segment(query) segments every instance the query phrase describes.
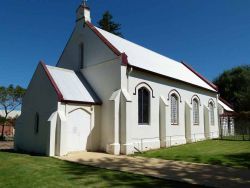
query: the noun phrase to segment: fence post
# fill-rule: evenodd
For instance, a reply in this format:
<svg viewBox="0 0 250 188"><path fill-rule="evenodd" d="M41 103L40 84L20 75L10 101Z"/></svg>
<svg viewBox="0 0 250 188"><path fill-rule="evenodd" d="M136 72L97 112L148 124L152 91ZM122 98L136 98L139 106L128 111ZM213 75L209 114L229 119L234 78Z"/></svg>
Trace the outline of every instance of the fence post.
<svg viewBox="0 0 250 188"><path fill-rule="evenodd" d="M221 140L223 140L223 130L221 125L221 129L220 134Z"/></svg>
<svg viewBox="0 0 250 188"><path fill-rule="evenodd" d="M250 140L250 128L248 128L248 140Z"/></svg>
<svg viewBox="0 0 250 188"><path fill-rule="evenodd" d="M141 152L143 152L143 139L141 137Z"/></svg>

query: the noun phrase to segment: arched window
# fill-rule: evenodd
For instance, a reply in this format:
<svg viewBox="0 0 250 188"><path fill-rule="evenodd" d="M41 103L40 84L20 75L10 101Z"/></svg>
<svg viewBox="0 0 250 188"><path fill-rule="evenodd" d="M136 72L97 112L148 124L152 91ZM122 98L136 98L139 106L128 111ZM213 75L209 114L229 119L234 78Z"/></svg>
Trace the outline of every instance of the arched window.
<svg viewBox="0 0 250 188"><path fill-rule="evenodd" d="M200 124L199 123L199 103L197 99L195 97L192 102L193 104L193 123L196 125Z"/></svg>
<svg viewBox="0 0 250 188"><path fill-rule="evenodd" d="M214 106L212 102L210 102L209 105L210 117L210 121L211 125L214 125Z"/></svg>
<svg viewBox="0 0 250 188"><path fill-rule="evenodd" d="M138 123L141 124L149 124L150 118L150 93L148 89L144 87L143 87L138 90Z"/></svg>
<svg viewBox="0 0 250 188"><path fill-rule="evenodd" d="M179 112L178 107L178 96L177 98L176 94L172 94L170 98L171 98L171 124L178 124L178 115L179 117L178 112Z"/></svg>

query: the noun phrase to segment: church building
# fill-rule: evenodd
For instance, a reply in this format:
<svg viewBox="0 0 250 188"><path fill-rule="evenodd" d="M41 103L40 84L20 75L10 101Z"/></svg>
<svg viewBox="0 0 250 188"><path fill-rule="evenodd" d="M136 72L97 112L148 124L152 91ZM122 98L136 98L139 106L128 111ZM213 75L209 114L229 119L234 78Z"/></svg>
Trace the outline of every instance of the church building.
<svg viewBox="0 0 250 188"><path fill-rule="evenodd" d="M134 152L154 149L219 137L219 125L218 104L219 96L217 87L202 76L185 63L176 61L94 26L91 22L90 10L84 2L77 10L76 23L71 35L56 66L48 66L43 61L39 63L30 82L26 93L23 99L22 112L17 122L15 138L15 150L31 152L52 156L62 156L70 152L83 151L101 151L117 155L122 154L133 154Z"/></svg>

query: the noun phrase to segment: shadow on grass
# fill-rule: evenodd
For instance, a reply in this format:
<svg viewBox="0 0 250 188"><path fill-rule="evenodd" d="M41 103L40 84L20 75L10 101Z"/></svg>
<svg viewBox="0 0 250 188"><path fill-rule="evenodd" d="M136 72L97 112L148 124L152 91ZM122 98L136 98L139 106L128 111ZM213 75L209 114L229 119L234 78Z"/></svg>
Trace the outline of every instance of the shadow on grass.
<svg viewBox="0 0 250 188"><path fill-rule="evenodd" d="M36 156L47 157L43 154L36 153L21 151L17 151L13 149L0 149L0 152L12 153L15 154L15 153L18 154L23 154L31 156Z"/></svg>
<svg viewBox="0 0 250 188"><path fill-rule="evenodd" d="M245 153L231 154L223 155L216 157L210 157L210 158L206 160L202 159L202 156L198 155L192 156L194 155L186 156L185 157L185 161L188 161L196 163L204 163L208 164L225 166L229 167L246 168L250 169L250 151L249 153ZM171 160L183 161L183 157L181 156L176 156ZM154 156L157 158L162 158L162 156Z"/></svg>
<svg viewBox="0 0 250 188"><path fill-rule="evenodd" d="M215 158L211 157L206 163L214 165L220 165L230 167L242 168L246 168L250 169L250 153L241 153L237 154L234 154L222 155L222 158Z"/></svg>
<svg viewBox="0 0 250 188"><path fill-rule="evenodd" d="M187 188L196 187L203 187L205 186L194 185L186 183L168 180L164 180L157 178L149 177L141 175L131 174L133 173L122 172L115 170L108 170L100 168L85 165L81 165L76 163L70 162L66 162L65 164L60 167L64 170L63 171L72 176L71 180L79 179L84 179L88 178L84 184L86 186L94 186L100 187L98 186L118 187L122 186L135 187L189 187ZM106 182L103 184L98 184L101 182L97 182L93 180L97 178L98 180Z"/></svg>
<svg viewBox="0 0 250 188"><path fill-rule="evenodd" d="M250 152L248 153L241 153L237 154L225 155L225 158L230 159L228 160L232 161L233 164L237 164L237 165L245 167L249 169L250 169Z"/></svg>
<svg viewBox="0 0 250 188"><path fill-rule="evenodd" d="M195 185L186 184L189 182L190 182L202 185L222 187L225 183L225 181L230 184L230 187L242 187L246 186L250 176L250 172L246 169L234 169L211 165L206 166L202 165L193 165L190 163L171 161L166 162L162 160L157 162L157 164L153 165L142 165L145 164L149 164L155 159L143 158L138 158L138 157L134 160L130 158L120 158L104 157L99 159L89 159L87 160L79 158L77 162L88 165L103 168L108 168L113 170L134 172L137 174L143 173L151 175L155 177L174 180L175 181L165 181L163 185L162 182L154 182L151 180L144 179L144 176L128 174L129 173L123 174L118 173L116 174L100 173L100 177L104 180L108 180L110 182L109 186L126 185L138 187L163 187L194 187ZM64 171L70 174L74 174L76 179L77 178L85 177L86 173L80 166L76 168L70 165L62 167ZM187 182L187 183L178 183L180 182ZM200 160L198 157L196 160ZM90 175L92 172L90 170Z"/></svg>
<svg viewBox="0 0 250 188"><path fill-rule="evenodd" d="M13 150L1 150L0 154L12 165L16 165L17 168L22 168L26 172L23 174L18 174L19 178L23 176L24 180L27 176L35 179L33 183L35 185L46 185L50 184L54 186L71 187L189 187L205 187L203 186L193 185L176 181L166 180L125 172L120 172L124 166L128 165L132 165L136 168L136 165L128 162L130 161L124 160L115 161L105 158L101 159L98 163L105 164L115 163L115 166L119 164L119 168L110 170L104 169L101 164L100 167L102 168L94 167L91 165L84 165L76 163L64 161L48 157L34 155L36 156L34 157L30 154L26 155L26 154L17 153ZM42 183L40 182L38 177L42 177L44 182ZM163 175L165 172L164 170L160 170ZM28 165L23 166L24 163ZM36 171L35 175L33 173Z"/></svg>
<svg viewBox="0 0 250 188"><path fill-rule="evenodd" d="M205 163L215 165L220 165L229 167L246 168L250 169L250 153L240 153L238 154L232 154L224 155L220 156L223 158L214 158L212 157L210 158L206 161L202 160L201 156L189 156L187 157L187 161L191 161L197 163ZM180 157L174 157L176 158L173 160L177 160L181 161L183 159Z"/></svg>
<svg viewBox="0 0 250 188"><path fill-rule="evenodd" d="M11 153L15 153L17 152L13 149L0 149L0 152L6 152Z"/></svg>
<svg viewBox="0 0 250 188"><path fill-rule="evenodd" d="M171 160L182 161L187 161L197 163L202 163L202 160L200 155L188 155L190 156L185 156L185 158L187 159L183 160L183 156L175 156L172 158L171 159ZM169 160L169 158L167 157L162 157L161 155L158 155L154 156L154 158L165 159L165 160Z"/></svg>

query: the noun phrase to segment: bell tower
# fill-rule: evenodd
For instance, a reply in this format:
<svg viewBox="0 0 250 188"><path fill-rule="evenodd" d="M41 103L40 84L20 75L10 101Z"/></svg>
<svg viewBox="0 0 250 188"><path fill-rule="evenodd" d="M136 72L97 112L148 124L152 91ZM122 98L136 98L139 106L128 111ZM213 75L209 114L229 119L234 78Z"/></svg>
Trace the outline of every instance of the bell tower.
<svg viewBox="0 0 250 188"><path fill-rule="evenodd" d="M86 21L91 22L90 9L87 5L86 1L88 0L83 0L81 4L78 8L76 12L76 22L77 22L81 21L86 22Z"/></svg>

